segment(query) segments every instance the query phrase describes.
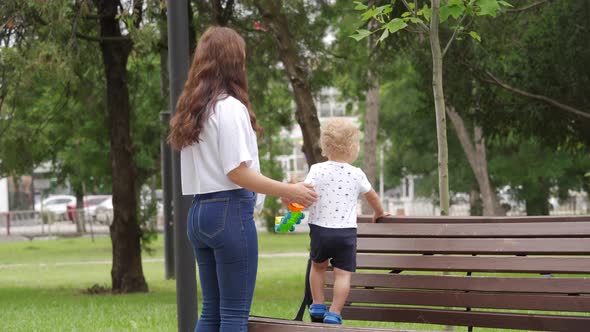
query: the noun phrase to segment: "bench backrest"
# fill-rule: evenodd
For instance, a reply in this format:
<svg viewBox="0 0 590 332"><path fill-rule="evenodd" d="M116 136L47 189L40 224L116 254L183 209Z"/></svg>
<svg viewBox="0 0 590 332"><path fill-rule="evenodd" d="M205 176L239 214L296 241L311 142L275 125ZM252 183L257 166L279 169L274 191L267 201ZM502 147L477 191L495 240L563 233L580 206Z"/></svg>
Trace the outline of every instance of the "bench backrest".
<svg viewBox="0 0 590 332"><path fill-rule="evenodd" d="M349 305L345 306L343 313L345 319L358 320L406 322L533 330L590 331L590 216L579 217L461 218L416 218L394 217L384 218L377 224L368 223L369 218L359 218L357 261L357 273L353 274ZM332 298L333 273L327 275L326 296Z"/></svg>

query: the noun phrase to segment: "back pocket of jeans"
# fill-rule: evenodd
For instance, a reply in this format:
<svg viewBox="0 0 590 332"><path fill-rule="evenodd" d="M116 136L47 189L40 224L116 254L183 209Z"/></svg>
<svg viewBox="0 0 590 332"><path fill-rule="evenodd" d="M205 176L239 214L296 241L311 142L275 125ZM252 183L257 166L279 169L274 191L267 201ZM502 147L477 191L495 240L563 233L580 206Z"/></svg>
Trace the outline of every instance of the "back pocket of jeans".
<svg viewBox="0 0 590 332"><path fill-rule="evenodd" d="M243 198L241 199L240 200L240 216L242 223L242 225L246 225L246 223L253 222L253 216L255 204L255 198Z"/></svg>
<svg viewBox="0 0 590 332"><path fill-rule="evenodd" d="M212 238L219 234L224 230L228 207L229 198L218 198L200 201L199 213L198 218L199 232L203 235L209 238Z"/></svg>

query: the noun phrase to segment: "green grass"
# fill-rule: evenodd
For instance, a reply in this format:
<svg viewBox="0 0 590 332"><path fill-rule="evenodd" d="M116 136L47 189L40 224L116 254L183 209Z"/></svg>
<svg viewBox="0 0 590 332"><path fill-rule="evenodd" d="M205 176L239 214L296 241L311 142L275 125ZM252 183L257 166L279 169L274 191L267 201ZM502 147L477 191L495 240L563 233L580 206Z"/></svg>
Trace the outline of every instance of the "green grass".
<svg viewBox="0 0 590 332"><path fill-rule="evenodd" d="M163 240L161 236L150 246L155 250L151 256L144 253L144 273L150 289L150 293L125 295L87 295L84 291L95 284L108 287L110 283L111 246L109 237L97 237L93 243L90 238L83 238L0 243L0 293L0 316L2 320L1 331L176 331L176 288L174 280L165 280L163 263L159 261L153 262L149 258L163 258ZM260 258L256 292L252 314L288 318L293 318L302 295L306 257L278 258ZM259 247L262 254L293 252L306 252L308 247L308 234L292 234L280 236L259 234ZM87 262L87 264L72 264L75 262Z"/></svg>
<svg viewBox="0 0 590 332"><path fill-rule="evenodd" d="M125 295L88 295L84 291L94 285L110 286L111 251L109 237L99 237L93 242L88 238L65 239L25 242L0 243L0 316L2 323L0 331L176 331L176 297L175 280L165 280L163 261L149 258L163 258L163 241L162 236L150 246L155 250L152 256L144 254L144 273L150 289L150 293ZM267 257L263 255L259 261L259 270L251 315L292 319L295 315L302 297L304 276L307 258L303 257ZM308 249L308 234L271 235L264 233L259 235L259 246L261 254L293 252L305 253ZM347 325L382 327L422 330L440 330L444 327L427 325L345 321ZM477 329L477 331L494 331L489 329ZM74 264L74 262L88 262L85 264ZM457 328L458 332L467 328Z"/></svg>
<svg viewBox="0 0 590 332"><path fill-rule="evenodd" d="M0 264L45 263L50 263L76 261L96 261L111 260L111 242L108 236L95 237L94 243L89 237L79 238L67 238L55 240L36 240L32 241L0 243ZM308 252L309 238L307 234L297 233L293 234L275 235L261 233L259 237L259 248L261 253ZM164 243L163 236L159 235L157 239L148 246L154 250L152 254L143 253L143 258L163 258Z"/></svg>

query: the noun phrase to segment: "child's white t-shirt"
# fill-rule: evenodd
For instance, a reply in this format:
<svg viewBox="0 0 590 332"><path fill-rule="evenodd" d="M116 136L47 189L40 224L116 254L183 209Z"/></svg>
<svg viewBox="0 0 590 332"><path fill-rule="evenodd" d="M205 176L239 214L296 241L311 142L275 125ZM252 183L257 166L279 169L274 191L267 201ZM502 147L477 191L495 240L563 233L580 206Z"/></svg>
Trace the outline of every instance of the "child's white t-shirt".
<svg viewBox="0 0 590 332"><path fill-rule="evenodd" d="M246 106L237 99L231 96L222 96L216 103L203 124L199 142L186 147L181 150L181 177L182 191L184 195L190 195L238 189L242 188L228 179L227 174L244 162L250 168L260 173L260 165L258 155L257 137L252 127ZM260 206L264 200L265 195L257 194L257 205Z"/></svg>
<svg viewBox="0 0 590 332"><path fill-rule="evenodd" d="M365 174L362 170L347 163L343 163L332 161L325 162L312 165L305 181L315 186L315 190L319 197L317 201L308 208L308 223L329 228L357 228L357 215L356 211L357 201L359 194L364 194L370 191L372 187Z"/></svg>

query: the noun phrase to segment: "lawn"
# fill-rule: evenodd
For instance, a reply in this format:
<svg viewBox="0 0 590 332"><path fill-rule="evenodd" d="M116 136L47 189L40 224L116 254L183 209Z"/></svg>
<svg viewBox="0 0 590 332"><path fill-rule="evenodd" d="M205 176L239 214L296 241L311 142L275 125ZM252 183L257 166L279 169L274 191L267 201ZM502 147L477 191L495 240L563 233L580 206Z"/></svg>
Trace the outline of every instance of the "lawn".
<svg viewBox="0 0 590 332"><path fill-rule="evenodd" d="M101 237L92 242L90 238L65 239L25 242L0 243L0 316L2 320L1 331L176 331L176 312L175 281L164 279L163 252L163 241L161 237L150 246L155 250L152 255L144 255L144 273L150 289L150 293L125 295L88 295L85 290L96 284L106 287L110 286L110 241L108 237ZM306 258L300 255L289 257L272 257L271 253L307 253L308 239L307 234L271 235L264 233L259 238L261 255L254 300L251 314L292 319L296 313L302 296ZM441 329L441 327L412 324L399 324L346 322L347 325L382 326L415 329Z"/></svg>

